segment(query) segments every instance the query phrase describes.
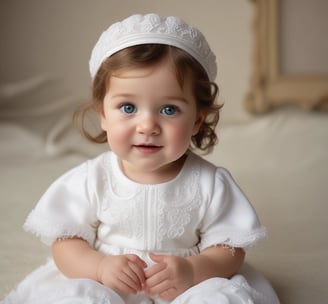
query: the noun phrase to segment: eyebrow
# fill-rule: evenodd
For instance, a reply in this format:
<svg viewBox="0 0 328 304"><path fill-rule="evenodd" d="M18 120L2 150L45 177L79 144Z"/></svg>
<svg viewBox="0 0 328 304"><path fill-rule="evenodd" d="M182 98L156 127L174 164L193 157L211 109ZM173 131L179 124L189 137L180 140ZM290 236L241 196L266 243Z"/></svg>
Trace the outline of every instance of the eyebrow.
<svg viewBox="0 0 328 304"><path fill-rule="evenodd" d="M110 98L129 98L127 99L135 97L137 95L132 94L122 93L117 93L119 94L111 95L110 94Z"/></svg>
<svg viewBox="0 0 328 304"><path fill-rule="evenodd" d="M181 96L175 96L171 95L173 96L163 96L162 99L165 100L173 100L180 101L187 104L189 103L188 100ZM136 97L137 95L126 93L120 93L110 96L110 98L124 98L128 99L132 98L132 99Z"/></svg>
<svg viewBox="0 0 328 304"><path fill-rule="evenodd" d="M183 97L179 96L164 96L164 99L167 100L173 100L180 101L187 104L189 103L188 100Z"/></svg>

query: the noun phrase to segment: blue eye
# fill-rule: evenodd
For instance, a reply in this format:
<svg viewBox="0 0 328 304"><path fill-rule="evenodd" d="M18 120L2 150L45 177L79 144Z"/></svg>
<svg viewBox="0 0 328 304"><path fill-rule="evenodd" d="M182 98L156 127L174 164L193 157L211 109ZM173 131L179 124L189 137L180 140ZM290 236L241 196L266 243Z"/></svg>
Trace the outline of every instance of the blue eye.
<svg viewBox="0 0 328 304"><path fill-rule="evenodd" d="M161 113L166 115L171 116L177 114L178 110L177 107L173 106L169 106L171 105L167 106L165 106L162 110L161 108Z"/></svg>
<svg viewBox="0 0 328 304"><path fill-rule="evenodd" d="M120 109L123 113L130 114L132 114L136 112L136 107L132 104L125 104L121 106Z"/></svg>

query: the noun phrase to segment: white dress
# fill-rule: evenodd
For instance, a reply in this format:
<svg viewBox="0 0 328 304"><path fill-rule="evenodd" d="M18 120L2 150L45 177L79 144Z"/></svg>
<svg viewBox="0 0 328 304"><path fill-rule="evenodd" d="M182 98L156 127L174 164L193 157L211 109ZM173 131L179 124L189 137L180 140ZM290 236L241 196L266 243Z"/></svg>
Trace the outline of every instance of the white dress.
<svg viewBox="0 0 328 304"><path fill-rule="evenodd" d="M40 237L43 242L50 245L57 239L75 236L83 238L95 249L105 254L112 255L133 253L141 257L150 267L153 263L147 254L152 253L185 256L195 255L207 247L223 244L233 247L247 248L265 236L265 228L261 226L255 211L226 169L218 168L192 153L189 153L184 165L177 177L168 182L154 185L139 184L128 179L120 169L116 155L110 151L71 170L54 182L40 200L25 222L24 228ZM48 263L38 268L23 280L7 297L2 303L23 304L73 304L77 303L96 304L168 303L155 297L151 298L142 292L135 296L119 295L110 289L94 281L87 279L69 279L59 272L51 258ZM228 303L232 304L247 303L264 304L277 303L272 297L273 291L265 279L255 273L255 280L246 271L229 279L213 278L191 288L171 302L175 304ZM263 283L253 285L252 281L259 281Z"/></svg>

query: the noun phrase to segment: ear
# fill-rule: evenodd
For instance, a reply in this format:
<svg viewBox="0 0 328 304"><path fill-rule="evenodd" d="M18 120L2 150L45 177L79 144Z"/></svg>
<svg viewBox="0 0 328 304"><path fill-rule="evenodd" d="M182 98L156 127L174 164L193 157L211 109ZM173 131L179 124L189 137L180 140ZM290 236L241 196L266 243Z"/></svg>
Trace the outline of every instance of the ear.
<svg viewBox="0 0 328 304"><path fill-rule="evenodd" d="M193 134L193 136L197 134L206 117L205 113L201 112L198 112L197 115L193 128L192 136Z"/></svg>

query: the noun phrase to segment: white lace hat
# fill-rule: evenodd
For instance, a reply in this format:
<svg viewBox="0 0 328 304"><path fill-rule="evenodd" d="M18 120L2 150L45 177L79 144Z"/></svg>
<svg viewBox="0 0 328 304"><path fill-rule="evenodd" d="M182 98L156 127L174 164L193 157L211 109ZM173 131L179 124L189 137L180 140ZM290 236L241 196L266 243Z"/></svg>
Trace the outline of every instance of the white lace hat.
<svg viewBox="0 0 328 304"><path fill-rule="evenodd" d="M92 51L89 66L91 77L94 78L100 66L104 60L118 51L131 46L151 43L152 44L162 44L174 46L185 51L195 58L203 67L207 73L210 80L214 82L217 71L216 58L204 36L199 30L189 25L182 20L176 17L162 17L156 14L147 14L145 15L133 15L120 22L115 23L102 33L93 50Z"/></svg>

